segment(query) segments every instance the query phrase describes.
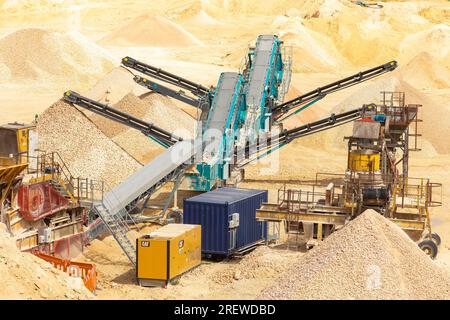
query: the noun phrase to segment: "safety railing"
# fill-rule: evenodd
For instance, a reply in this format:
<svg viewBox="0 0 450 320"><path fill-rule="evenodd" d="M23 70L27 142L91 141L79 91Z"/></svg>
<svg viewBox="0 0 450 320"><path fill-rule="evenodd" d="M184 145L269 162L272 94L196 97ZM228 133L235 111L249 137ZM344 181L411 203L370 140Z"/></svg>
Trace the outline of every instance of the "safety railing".
<svg viewBox="0 0 450 320"><path fill-rule="evenodd" d="M36 149L37 155L35 156L30 156L27 154L17 154L7 158L10 163L20 163L24 162L29 164L27 171L35 180L43 179L48 180L52 180L60 183L64 189L72 195L76 200L95 201L102 201L104 193L109 190L103 181L99 181L86 178L76 177L74 176L59 153L55 152L46 153ZM0 163L2 163L2 158L0 158Z"/></svg>
<svg viewBox="0 0 450 320"><path fill-rule="evenodd" d="M411 206L419 208L422 207L433 207L442 206L442 183L436 183L432 182L427 178L417 178L409 177L405 179L399 179L398 184L396 188L397 192L396 196L398 205L403 207L407 206Z"/></svg>
<svg viewBox="0 0 450 320"><path fill-rule="evenodd" d="M382 105L386 106L395 107L393 106L403 107L405 104L405 94L404 92L396 91L382 91L381 93L382 97L381 101Z"/></svg>
<svg viewBox="0 0 450 320"><path fill-rule="evenodd" d="M318 206L325 205L327 200L330 205L334 203L338 203L341 198L341 194L337 192L333 192L329 194L325 192L314 191L298 189L292 189L280 188L278 191L278 204L279 208L286 209L290 213L297 213L309 210L314 208Z"/></svg>

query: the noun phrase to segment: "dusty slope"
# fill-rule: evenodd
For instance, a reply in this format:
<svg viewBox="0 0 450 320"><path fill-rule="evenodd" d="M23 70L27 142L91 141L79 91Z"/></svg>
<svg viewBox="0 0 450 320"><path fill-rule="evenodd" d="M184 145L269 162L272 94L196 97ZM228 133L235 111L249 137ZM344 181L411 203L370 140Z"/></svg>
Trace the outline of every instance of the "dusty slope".
<svg viewBox="0 0 450 320"><path fill-rule="evenodd" d="M450 41L450 25L446 24L438 24L419 32L406 36L403 41L399 45L399 61L406 62L412 59L416 55L421 52L427 52L446 67L450 67L450 49L448 45Z"/></svg>
<svg viewBox="0 0 450 320"><path fill-rule="evenodd" d="M427 52L421 52L415 56L412 60L400 67L399 71L403 80L417 89L428 89L432 88L439 89L445 89L450 87L450 68L445 67L440 61Z"/></svg>
<svg viewBox="0 0 450 320"><path fill-rule="evenodd" d="M90 85L99 77L103 76L113 65L113 60L108 53L87 38L78 33L59 33L43 29L31 28L14 32L0 39L0 82L14 82L27 83L34 82L41 85L44 83L48 85L51 83L58 87L64 86L69 87L85 88Z"/></svg>
<svg viewBox="0 0 450 320"><path fill-rule="evenodd" d="M174 103L172 99L158 94L149 93L141 96L143 103L150 106L149 110L146 114L145 119L178 136L186 139L193 138L195 124L195 120Z"/></svg>
<svg viewBox="0 0 450 320"><path fill-rule="evenodd" d="M145 164L164 151L164 148L138 130L122 125L98 115L94 115L91 119L106 135L142 164ZM130 92L114 105L114 108L118 109L145 121L149 122L153 122L153 120L148 118L148 114L152 108L151 104L146 103Z"/></svg>
<svg viewBox="0 0 450 320"><path fill-rule="evenodd" d="M146 14L137 17L130 22L109 34L99 41L100 43L106 45L131 46L174 47L203 46L201 41L187 31L181 26L163 17L154 17Z"/></svg>
<svg viewBox="0 0 450 320"><path fill-rule="evenodd" d="M374 211L368 210L340 230L334 233L320 245L309 252L279 279L278 283L264 291L260 298L274 299L450 299L450 274L439 267L423 252L410 239L400 228ZM291 281L284 281L287 277Z"/></svg>
<svg viewBox="0 0 450 320"><path fill-rule="evenodd" d="M105 135L82 113L71 105L62 101L58 101L47 109L40 117L37 128L40 139L39 142L39 148L48 152L55 151L59 153L70 169L74 177L80 177L106 181L110 187L114 186L122 181L142 166L138 162Z"/></svg>
<svg viewBox="0 0 450 320"><path fill-rule="evenodd" d="M78 279L71 278L65 273L56 269L50 264L39 258L29 253L23 253L18 250L14 240L4 231L6 227L0 223L0 271L2 282L0 289L0 299L89 299L94 297L84 286Z"/></svg>

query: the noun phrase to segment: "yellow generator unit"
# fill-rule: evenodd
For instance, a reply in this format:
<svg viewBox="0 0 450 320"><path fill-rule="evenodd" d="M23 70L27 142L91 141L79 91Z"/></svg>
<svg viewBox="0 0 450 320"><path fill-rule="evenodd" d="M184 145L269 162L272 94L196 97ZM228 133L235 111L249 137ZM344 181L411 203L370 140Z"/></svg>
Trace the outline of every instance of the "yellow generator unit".
<svg viewBox="0 0 450 320"><path fill-rule="evenodd" d="M175 224L169 224L153 232L137 239L136 252L136 262L137 260L136 272L139 285L144 286L164 286L184 273L197 266L201 263L201 225Z"/></svg>
<svg viewBox="0 0 450 320"><path fill-rule="evenodd" d="M30 157L35 156L34 153L37 148L37 134L34 125L23 124L15 122L0 126L0 167L22 164L30 162Z"/></svg>
<svg viewBox="0 0 450 320"><path fill-rule="evenodd" d="M380 170L380 153L376 151L370 150L353 150L349 152L348 163L348 168L353 171L364 172L376 172Z"/></svg>

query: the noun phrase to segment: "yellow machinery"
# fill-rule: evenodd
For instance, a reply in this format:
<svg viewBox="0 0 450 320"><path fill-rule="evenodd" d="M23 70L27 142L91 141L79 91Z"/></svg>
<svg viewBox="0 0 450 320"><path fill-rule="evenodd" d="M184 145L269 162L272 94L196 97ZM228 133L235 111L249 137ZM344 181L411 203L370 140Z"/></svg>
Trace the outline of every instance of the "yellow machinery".
<svg viewBox="0 0 450 320"><path fill-rule="evenodd" d="M380 153L376 151L370 150L353 150L349 152L349 159L348 168L354 171L367 172L376 172L380 170Z"/></svg>
<svg viewBox="0 0 450 320"><path fill-rule="evenodd" d="M201 260L201 225L175 224L169 224L149 234L137 239L136 252L136 272L139 285L144 286L165 286L170 282L176 280L179 276L200 264Z"/></svg>
<svg viewBox="0 0 450 320"><path fill-rule="evenodd" d="M33 152L37 149L37 135L34 124L23 124L15 122L0 126L0 167L27 163L29 161L29 157L33 156Z"/></svg>
<svg viewBox="0 0 450 320"><path fill-rule="evenodd" d="M37 142L34 125L30 125L15 123L5 124L0 126L0 205L2 206L6 199L11 203L14 199L7 197L10 195L10 191L17 179L17 178L28 166L29 147L37 147ZM15 211L10 208L9 209L5 209L0 220L3 221L5 212L11 212Z"/></svg>

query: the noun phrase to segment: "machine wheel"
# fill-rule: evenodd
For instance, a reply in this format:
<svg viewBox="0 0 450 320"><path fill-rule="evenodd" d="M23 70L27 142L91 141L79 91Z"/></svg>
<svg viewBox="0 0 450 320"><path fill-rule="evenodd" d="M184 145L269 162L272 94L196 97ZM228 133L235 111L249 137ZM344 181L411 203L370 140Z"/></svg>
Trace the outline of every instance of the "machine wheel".
<svg viewBox="0 0 450 320"><path fill-rule="evenodd" d="M434 259L437 255L438 251L438 247L434 241L427 239L422 241L418 244L420 249L424 251L430 258Z"/></svg>
<svg viewBox="0 0 450 320"><path fill-rule="evenodd" d="M439 235L437 233L433 232L431 234L431 241L432 239L434 243L435 242L437 246L440 246L441 244L441 239ZM429 234L427 233L424 238L425 239L430 239Z"/></svg>
<svg viewBox="0 0 450 320"><path fill-rule="evenodd" d="M436 243L437 246L440 246L441 244L441 240L440 236L436 233L432 232L434 233L431 233L432 240Z"/></svg>
<svg viewBox="0 0 450 320"><path fill-rule="evenodd" d="M179 211L172 211L168 213L167 218L167 219L171 219L173 222L174 223L183 223L183 214Z"/></svg>

